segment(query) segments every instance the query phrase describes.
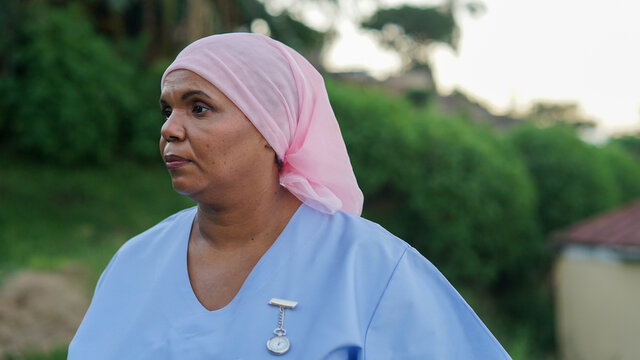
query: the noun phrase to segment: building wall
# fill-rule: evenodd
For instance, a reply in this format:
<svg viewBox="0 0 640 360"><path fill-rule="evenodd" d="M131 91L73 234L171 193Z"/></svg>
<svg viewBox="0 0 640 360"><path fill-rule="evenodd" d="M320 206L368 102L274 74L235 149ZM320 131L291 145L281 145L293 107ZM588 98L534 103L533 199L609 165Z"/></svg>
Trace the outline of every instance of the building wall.
<svg viewBox="0 0 640 360"><path fill-rule="evenodd" d="M556 259L555 270L556 317L558 342L558 348L561 358L567 360L635 360L640 359L640 261L623 261L609 250L601 251L576 247L571 247L564 250Z"/></svg>

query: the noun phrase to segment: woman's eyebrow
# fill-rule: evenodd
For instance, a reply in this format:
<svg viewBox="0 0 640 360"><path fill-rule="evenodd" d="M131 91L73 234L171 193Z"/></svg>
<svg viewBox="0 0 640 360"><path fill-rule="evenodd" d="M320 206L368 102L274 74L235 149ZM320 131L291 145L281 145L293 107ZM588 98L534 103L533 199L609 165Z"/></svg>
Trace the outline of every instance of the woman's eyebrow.
<svg viewBox="0 0 640 360"><path fill-rule="evenodd" d="M192 96L199 95L203 96L209 99L211 99L206 93L200 90L190 90L192 91L185 92L181 97L182 100L186 100L188 98Z"/></svg>
<svg viewBox="0 0 640 360"><path fill-rule="evenodd" d="M183 94L181 97L182 100L185 100L191 96L200 95L209 99L211 99L211 97L209 96L204 92L200 90L192 90ZM162 105L167 105L168 103L162 98L160 98L158 102Z"/></svg>

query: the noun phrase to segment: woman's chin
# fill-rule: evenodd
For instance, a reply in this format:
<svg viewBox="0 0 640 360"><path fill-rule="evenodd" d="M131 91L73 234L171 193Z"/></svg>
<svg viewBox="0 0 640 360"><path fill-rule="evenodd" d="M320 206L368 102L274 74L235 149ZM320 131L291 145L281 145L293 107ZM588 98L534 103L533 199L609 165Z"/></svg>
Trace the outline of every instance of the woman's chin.
<svg viewBox="0 0 640 360"><path fill-rule="evenodd" d="M189 192L185 189L180 188L175 186L173 186L175 192L176 192L181 195L188 196Z"/></svg>
<svg viewBox="0 0 640 360"><path fill-rule="evenodd" d="M202 183L195 183L192 181L187 181L187 179L174 177L172 175L172 186L174 190L179 194L187 197L195 202L205 201L201 198L205 192Z"/></svg>
<svg viewBox="0 0 640 360"><path fill-rule="evenodd" d="M189 183L182 178L172 176L172 186L174 190L178 193L182 195L189 196L189 194L193 192L193 186L189 186Z"/></svg>

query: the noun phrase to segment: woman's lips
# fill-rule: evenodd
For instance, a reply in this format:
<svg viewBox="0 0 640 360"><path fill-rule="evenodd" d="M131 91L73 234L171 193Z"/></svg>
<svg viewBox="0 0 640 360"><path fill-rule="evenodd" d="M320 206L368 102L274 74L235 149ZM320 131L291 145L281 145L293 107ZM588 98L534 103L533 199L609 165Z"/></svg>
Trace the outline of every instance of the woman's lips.
<svg viewBox="0 0 640 360"><path fill-rule="evenodd" d="M188 160L179 156L175 155L166 155L165 158L165 162L168 170L172 170L177 169L191 162Z"/></svg>

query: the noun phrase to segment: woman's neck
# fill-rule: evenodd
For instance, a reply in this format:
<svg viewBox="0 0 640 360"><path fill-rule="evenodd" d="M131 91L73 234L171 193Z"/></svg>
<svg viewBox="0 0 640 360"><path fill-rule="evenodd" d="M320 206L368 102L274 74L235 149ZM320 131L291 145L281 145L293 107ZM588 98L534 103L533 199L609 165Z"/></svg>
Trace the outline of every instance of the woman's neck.
<svg viewBox="0 0 640 360"><path fill-rule="evenodd" d="M237 201L232 206L222 207L199 203L197 213L192 230L192 240L211 246L211 248L219 251L232 250L249 247L268 248L282 231L302 202L279 184L276 190L264 192L258 196L248 198L244 201Z"/></svg>

